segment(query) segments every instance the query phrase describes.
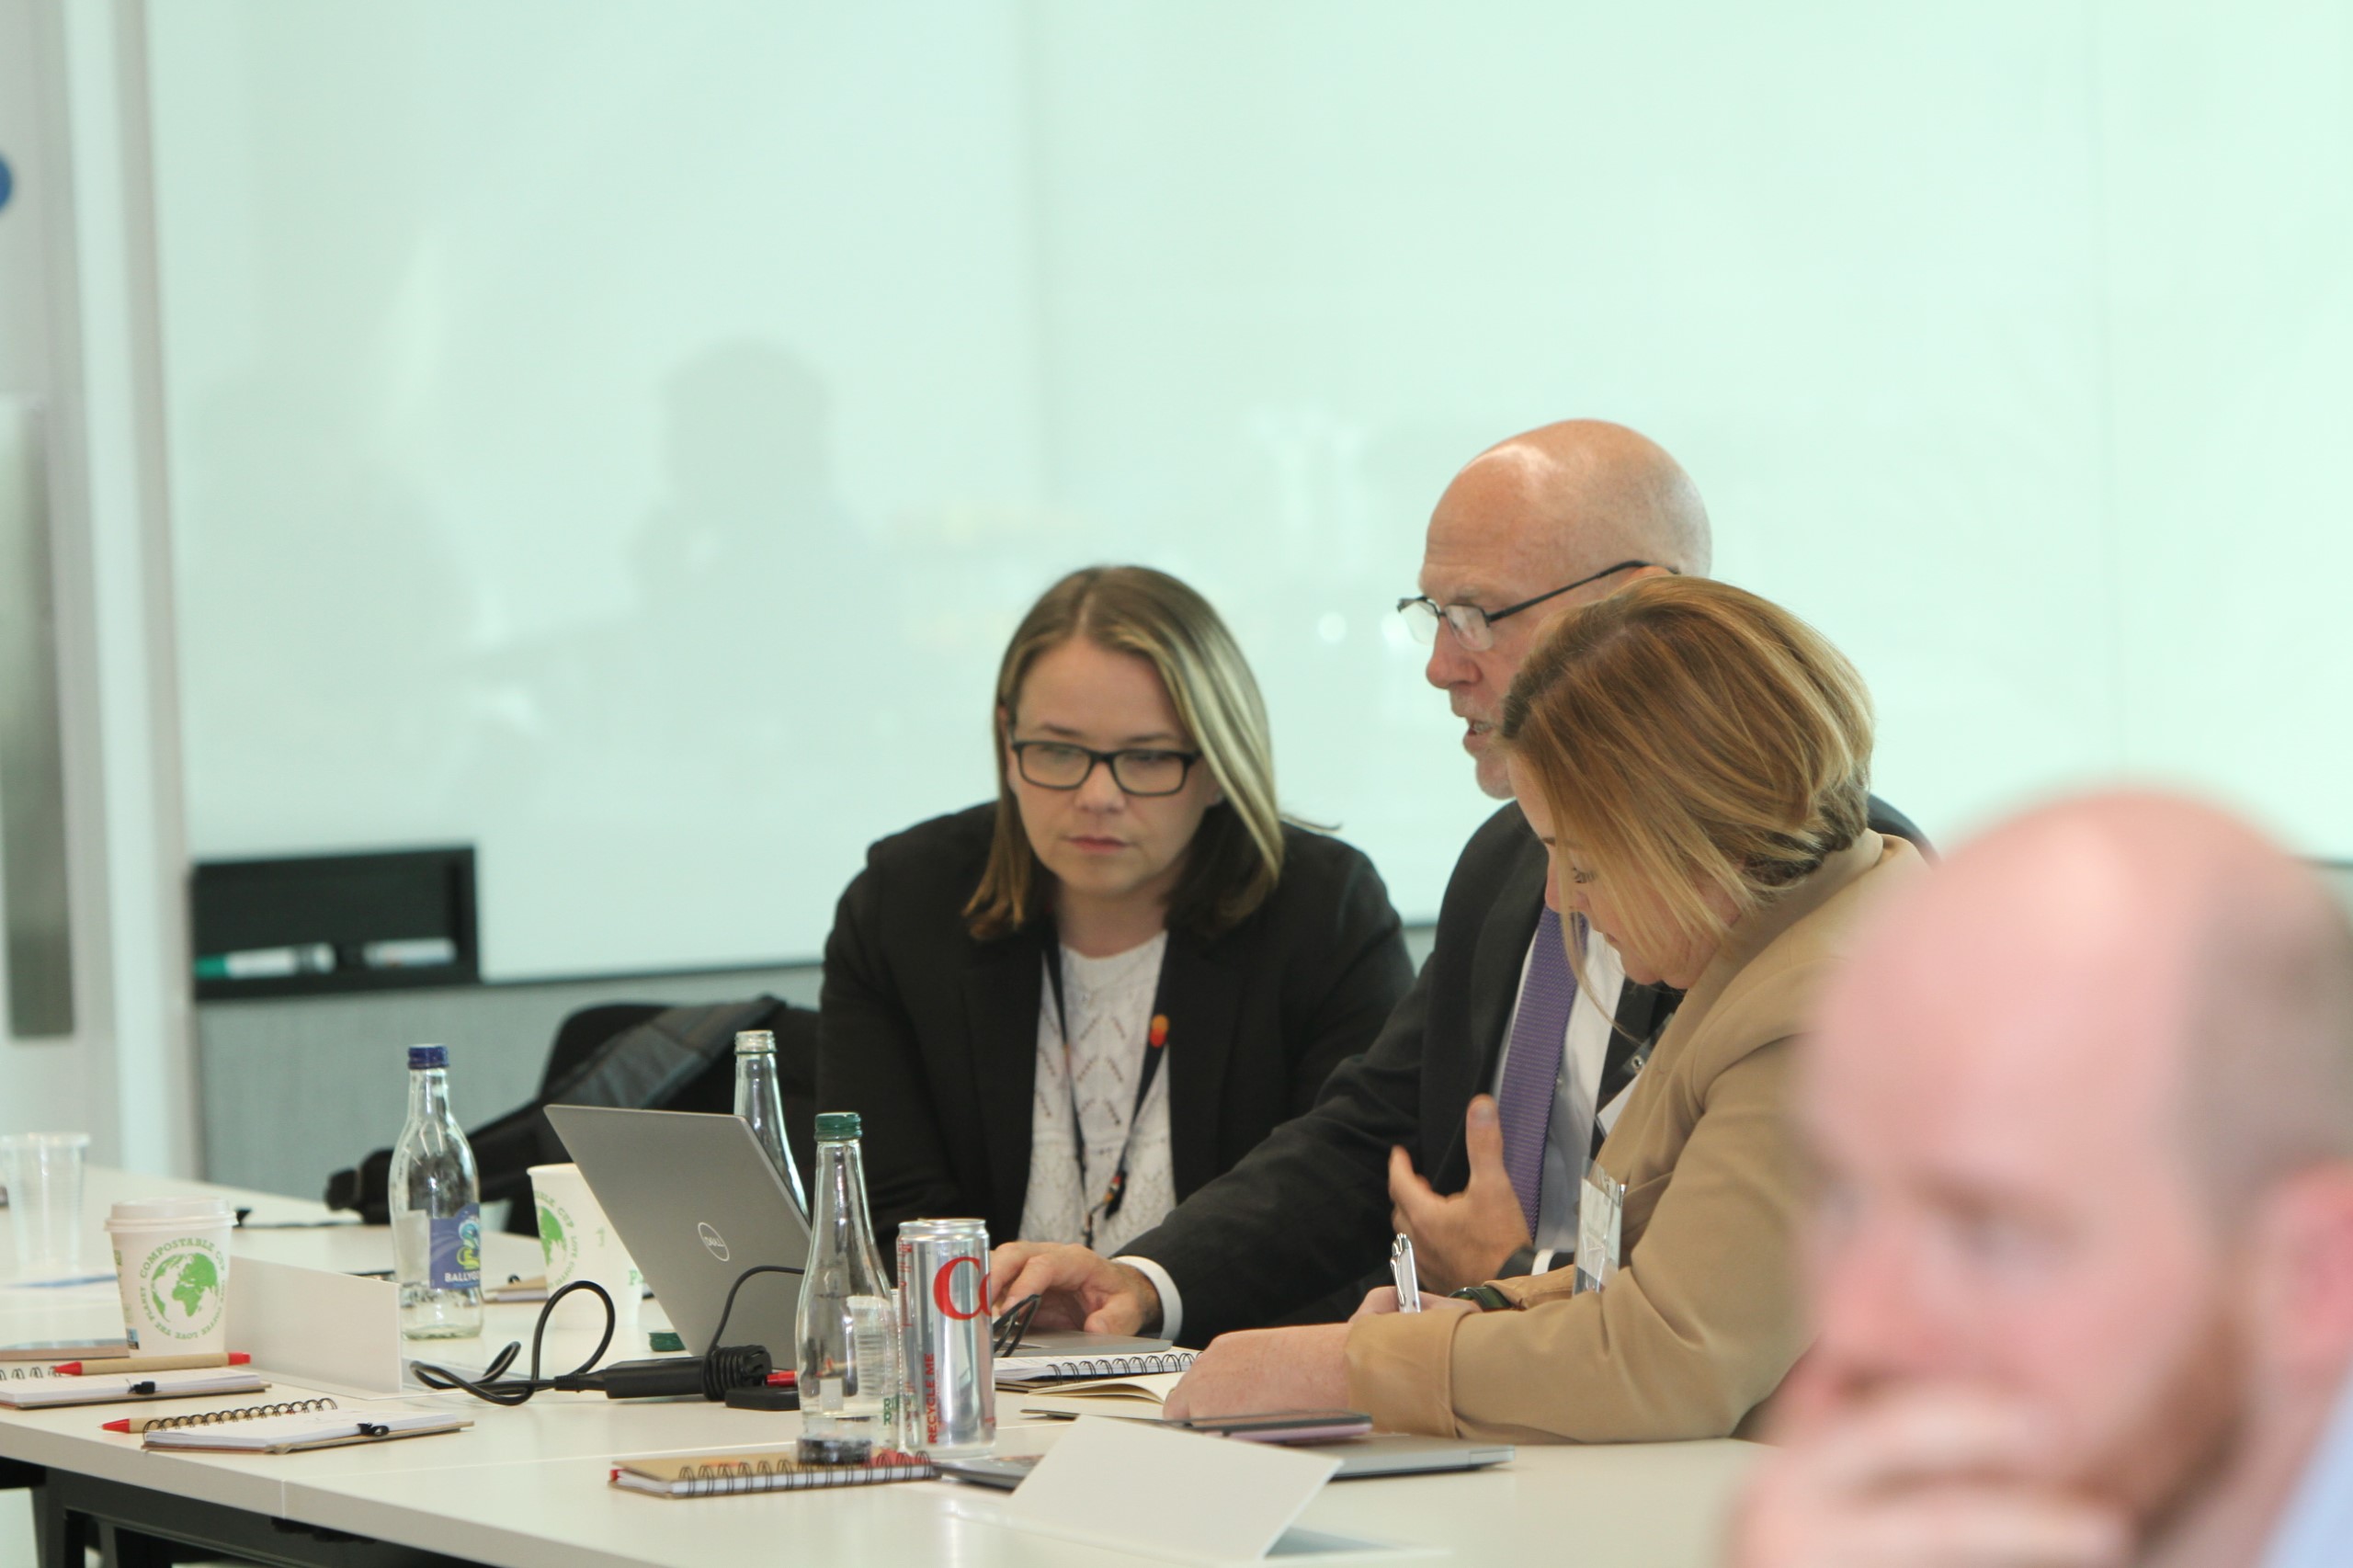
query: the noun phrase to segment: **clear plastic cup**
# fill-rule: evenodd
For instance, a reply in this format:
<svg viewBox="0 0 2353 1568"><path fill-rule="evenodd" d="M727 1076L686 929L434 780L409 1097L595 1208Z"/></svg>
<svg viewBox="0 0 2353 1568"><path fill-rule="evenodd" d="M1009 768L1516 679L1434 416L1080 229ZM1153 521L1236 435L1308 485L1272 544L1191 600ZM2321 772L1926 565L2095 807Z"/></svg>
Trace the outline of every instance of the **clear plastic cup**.
<svg viewBox="0 0 2353 1568"><path fill-rule="evenodd" d="M80 1131L0 1135L0 1186L7 1194L17 1276L28 1278L62 1278L81 1272L84 1180L88 1135Z"/></svg>

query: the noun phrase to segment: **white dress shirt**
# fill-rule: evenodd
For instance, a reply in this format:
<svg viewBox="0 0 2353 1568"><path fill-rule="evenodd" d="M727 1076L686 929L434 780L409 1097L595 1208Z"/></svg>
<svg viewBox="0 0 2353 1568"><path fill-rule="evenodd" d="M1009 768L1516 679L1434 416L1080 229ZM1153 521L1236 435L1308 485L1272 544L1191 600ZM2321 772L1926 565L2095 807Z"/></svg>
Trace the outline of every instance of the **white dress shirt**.
<svg viewBox="0 0 2353 1568"><path fill-rule="evenodd" d="M2353 1561L2353 1379L2348 1379L2331 1421L2306 1466L2305 1472L2262 1561L2265 1568L2340 1568Z"/></svg>
<svg viewBox="0 0 2353 1568"><path fill-rule="evenodd" d="M1608 940L1589 928L1582 965L1589 985L1580 985L1568 1020L1544 1155L1538 1221L1534 1228L1535 1272L1551 1269L1556 1254L1572 1254L1577 1242L1579 1193L1588 1162L1597 1107L1594 1100L1605 1063L1625 975L1619 955ZM1500 1092L1518 1010L1518 1002L1504 1027L1504 1046L1489 1092ZM1519 980L1523 992L1535 949L1532 938Z"/></svg>
<svg viewBox="0 0 2353 1568"><path fill-rule="evenodd" d="M1591 986L1581 985L1564 1029L1563 1051L1547 1136L1538 1223L1535 1233L1537 1272L1552 1268L1555 1254L1573 1254L1577 1240L1578 1196L1588 1159L1597 1112L1594 1098L1605 1062L1625 974L1614 948L1597 933L1589 932L1582 964ZM1142 1272L1158 1291L1163 1313L1159 1334L1174 1339L1182 1324L1182 1298L1167 1271L1152 1259L1131 1255L1114 1258ZM1504 1021L1504 1044L1491 1092L1500 1087L1518 1005L1516 997L1512 1015ZM1518 983L1523 991L1535 943L1531 937Z"/></svg>

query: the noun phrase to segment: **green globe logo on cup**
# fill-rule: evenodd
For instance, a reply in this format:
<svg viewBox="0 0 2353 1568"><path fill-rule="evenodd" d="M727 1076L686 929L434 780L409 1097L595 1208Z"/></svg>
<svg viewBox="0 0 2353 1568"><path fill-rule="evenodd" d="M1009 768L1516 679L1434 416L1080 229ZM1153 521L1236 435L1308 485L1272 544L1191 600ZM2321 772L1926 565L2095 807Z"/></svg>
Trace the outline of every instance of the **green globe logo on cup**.
<svg viewBox="0 0 2353 1568"><path fill-rule="evenodd" d="M611 1300L616 1325L625 1331L635 1324L643 1279L575 1165L564 1164L529 1166L545 1266L545 1283L550 1293L583 1280L595 1283ZM559 1303L551 1321L566 1327L604 1326L605 1308L589 1292L580 1291Z"/></svg>
<svg viewBox="0 0 2353 1568"><path fill-rule="evenodd" d="M551 1290L570 1281L578 1259L578 1250L574 1239L578 1231L570 1214L559 1202L543 1192L537 1195L540 1236L542 1243L548 1288Z"/></svg>
<svg viewBox="0 0 2353 1568"><path fill-rule="evenodd" d="M142 1283L148 1295L156 1325L174 1338L197 1339L210 1334L222 1311L222 1271L217 1252L209 1243L190 1242L177 1248L155 1251L149 1256Z"/></svg>
<svg viewBox="0 0 2353 1568"><path fill-rule="evenodd" d="M164 1346L172 1353L214 1353L225 1350L227 1294L231 1284L230 1231L234 1220L224 1201L209 1198L159 1198L114 1203L105 1227L112 1243L127 1337L136 1351L152 1354Z"/></svg>

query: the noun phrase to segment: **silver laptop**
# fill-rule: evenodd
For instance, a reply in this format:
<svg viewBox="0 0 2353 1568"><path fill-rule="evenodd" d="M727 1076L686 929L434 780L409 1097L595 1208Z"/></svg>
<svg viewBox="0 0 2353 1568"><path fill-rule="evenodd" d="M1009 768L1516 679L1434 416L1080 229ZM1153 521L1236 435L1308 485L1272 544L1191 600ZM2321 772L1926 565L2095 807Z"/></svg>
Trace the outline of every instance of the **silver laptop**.
<svg viewBox="0 0 2353 1568"><path fill-rule="evenodd" d="M746 1124L734 1116L550 1105L549 1119L691 1354L707 1354L726 1295L745 1268L756 1264L805 1267L810 1239L807 1220ZM801 1282L799 1276L758 1275L745 1282L727 1323L726 1344L764 1344L779 1367L796 1364L795 1317Z"/></svg>
<svg viewBox="0 0 2353 1568"><path fill-rule="evenodd" d="M1512 1444L1429 1436L1378 1433L1314 1448L1309 1450L1337 1456L1343 1461L1334 1479L1362 1479L1392 1475L1481 1469L1513 1460L1517 1448Z"/></svg>

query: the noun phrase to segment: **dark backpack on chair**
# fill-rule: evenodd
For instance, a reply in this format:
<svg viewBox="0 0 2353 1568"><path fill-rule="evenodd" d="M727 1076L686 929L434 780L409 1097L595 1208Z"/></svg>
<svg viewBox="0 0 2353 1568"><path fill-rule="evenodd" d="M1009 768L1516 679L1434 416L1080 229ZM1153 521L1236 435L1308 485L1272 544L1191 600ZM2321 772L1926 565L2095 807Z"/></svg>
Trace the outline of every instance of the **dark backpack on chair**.
<svg viewBox="0 0 2353 1568"><path fill-rule="evenodd" d="M466 1134L476 1161L482 1202L510 1201L506 1230L526 1235L538 1233L528 1170L533 1165L563 1163L570 1158L543 1112L551 1104L728 1113L733 1109L733 1039L739 1030L766 1028L774 1031L788 1141L803 1172L813 1158L813 1075L816 1013L764 995L750 1002L670 1007L656 1004L610 1004L577 1010L560 1026L539 1096L529 1104ZM367 1223L389 1223L388 1176L392 1150L386 1148L329 1178L324 1200L331 1209L357 1210Z"/></svg>

